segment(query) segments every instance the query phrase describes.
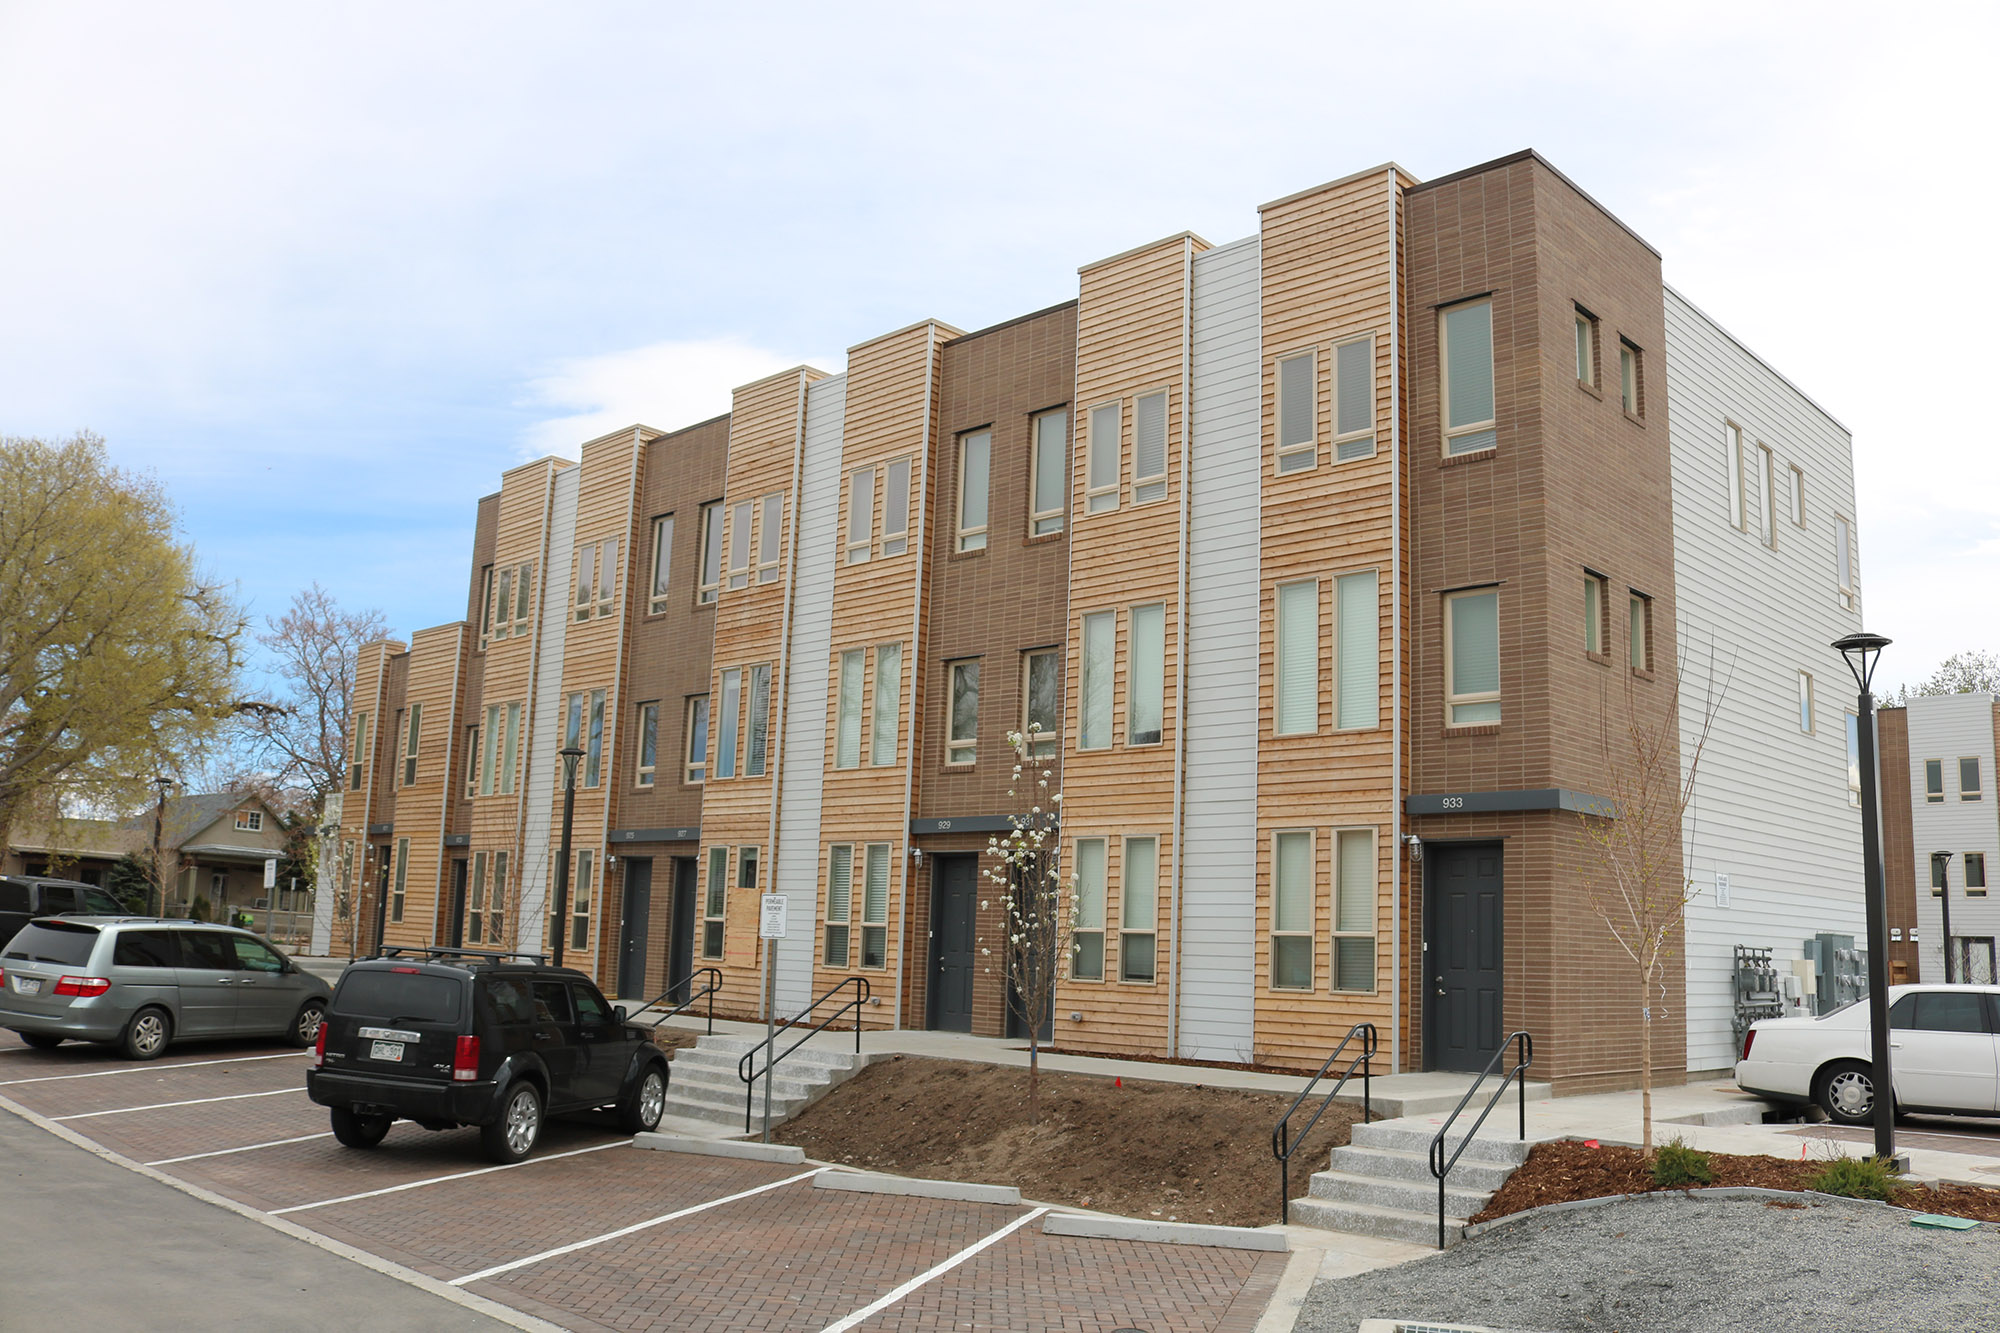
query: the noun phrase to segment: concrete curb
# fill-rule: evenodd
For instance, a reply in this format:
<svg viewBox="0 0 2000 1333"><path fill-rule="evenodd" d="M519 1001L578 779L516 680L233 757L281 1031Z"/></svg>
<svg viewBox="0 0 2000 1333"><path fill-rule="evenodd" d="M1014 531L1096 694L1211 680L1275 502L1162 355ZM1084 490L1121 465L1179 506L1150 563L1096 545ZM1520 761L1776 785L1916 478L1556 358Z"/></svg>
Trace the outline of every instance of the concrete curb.
<svg viewBox="0 0 2000 1333"><path fill-rule="evenodd" d="M1272 1252L1289 1252L1290 1240L1282 1231L1212 1225L1175 1223L1051 1212L1044 1218L1042 1230L1047 1234L1213 1247Z"/></svg>
<svg viewBox="0 0 2000 1333"><path fill-rule="evenodd" d="M814 1178L814 1188L866 1193L1005 1205L1020 1205L1024 1202L1016 1187L911 1178L876 1173L830 1170Z"/></svg>
<svg viewBox="0 0 2000 1333"><path fill-rule="evenodd" d="M1902 1212L1917 1216L1914 1211L1881 1201L1860 1199L1809 1191L1796 1191L1740 1186L1682 1190L1666 1189L1642 1193L1614 1195L1555 1203L1465 1227L1462 1238L1467 1239L1519 1224L1568 1212L1629 1202L1658 1203L1685 1198L1710 1201L1755 1200L1801 1203L1813 1206L1842 1205ZM1979 1226L2000 1229L2000 1224L1982 1222Z"/></svg>
<svg viewBox="0 0 2000 1333"><path fill-rule="evenodd" d="M699 1138L693 1136L642 1132L633 1137L633 1146L651 1150L770 1162L782 1164L802 1164L805 1160L802 1148L792 1145Z"/></svg>

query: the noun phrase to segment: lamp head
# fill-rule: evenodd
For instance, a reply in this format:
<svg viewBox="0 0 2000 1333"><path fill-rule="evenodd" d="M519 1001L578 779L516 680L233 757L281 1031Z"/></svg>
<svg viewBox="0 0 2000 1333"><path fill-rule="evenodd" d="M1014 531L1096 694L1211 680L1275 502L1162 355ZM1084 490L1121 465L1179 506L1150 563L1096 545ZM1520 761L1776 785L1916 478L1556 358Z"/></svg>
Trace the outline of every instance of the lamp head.
<svg viewBox="0 0 2000 1333"><path fill-rule="evenodd" d="M563 762L565 787L574 786L576 769L579 761L586 753L583 749L574 745L563 747L559 752Z"/></svg>
<svg viewBox="0 0 2000 1333"><path fill-rule="evenodd" d="M1934 851L1931 855L1931 860L1934 872L1940 874L1948 872L1949 864L1955 853L1951 851Z"/></svg>
<svg viewBox="0 0 2000 1333"><path fill-rule="evenodd" d="M1841 651L1861 691L1865 693L1870 690L1873 676L1882 649L1893 642L1886 637L1864 631L1859 631L1835 641L1832 646Z"/></svg>

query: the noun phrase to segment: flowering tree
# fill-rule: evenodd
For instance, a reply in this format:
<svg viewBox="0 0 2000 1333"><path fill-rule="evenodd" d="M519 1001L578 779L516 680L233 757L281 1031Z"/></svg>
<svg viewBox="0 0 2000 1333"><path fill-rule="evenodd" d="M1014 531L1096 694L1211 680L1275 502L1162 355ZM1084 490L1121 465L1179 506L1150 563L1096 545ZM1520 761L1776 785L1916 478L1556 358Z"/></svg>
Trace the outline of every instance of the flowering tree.
<svg viewBox="0 0 2000 1333"><path fill-rule="evenodd" d="M1040 724L1030 724L1028 731L1007 733L1016 757L1008 795L1017 808L1009 814L1010 831L989 838L984 876L992 883L1003 907L999 937L980 941L987 972L999 970L1008 984L1008 1006L1027 1031L1029 1047L1029 1122L1038 1121L1038 1063L1042 1029L1052 1018L1056 981L1071 953L1075 911L1075 893L1065 896L1060 824L1062 794L1050 789L1052 769L1036 767ZM982 915L990 908L990 900L980 901Z"/></svg>

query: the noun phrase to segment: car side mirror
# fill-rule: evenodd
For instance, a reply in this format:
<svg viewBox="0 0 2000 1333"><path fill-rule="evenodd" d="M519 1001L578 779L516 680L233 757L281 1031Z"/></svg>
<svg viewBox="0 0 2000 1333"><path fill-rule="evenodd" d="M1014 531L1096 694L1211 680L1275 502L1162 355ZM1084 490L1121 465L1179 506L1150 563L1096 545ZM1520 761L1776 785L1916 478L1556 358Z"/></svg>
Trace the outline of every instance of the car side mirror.
<svg viewBox="0 0 2000 1333"><path fill-rule="evenodd" d="M625 1024L628 1020L628 1013L625 1006L614 1006L613 1013L615 1021L619 1024Z"/></svg>

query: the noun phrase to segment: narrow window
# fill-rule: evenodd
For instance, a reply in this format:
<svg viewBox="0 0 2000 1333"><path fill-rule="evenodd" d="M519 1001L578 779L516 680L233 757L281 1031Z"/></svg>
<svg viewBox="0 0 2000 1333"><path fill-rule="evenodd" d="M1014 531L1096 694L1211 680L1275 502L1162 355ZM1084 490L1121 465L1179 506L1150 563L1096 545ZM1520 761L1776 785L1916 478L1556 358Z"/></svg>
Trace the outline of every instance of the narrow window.
<svg viewBox="0 0 2000 1333"><path fill-rule="evenodd" d="M1802 471L1796 464L1789 467L1790 479L1789 511L1792 523L1797 527L1802 528L1806 526L1805 501L1805 479Z"/></svg>
<svg viewBox="0 0 2000 1333"><path fill-rule="evenodd" d="M1449 309L1441 313L1441 357L1444 365L1443 392L1444 450L1450 456L1494 447L1497 441L1491 302L1482 301Z"/></svg>
<svg viewBox="0 0 2000 1333"><path fill-rule="evenodd" d="M871 736L871 764L877 766L893 764L896 760L899 715L901 644L887 644L876 647Z"/></svg>
<svg viewBox="0 0 2000 1333"><path fill-rule="evenodd" d="M731 506L729 521L727 585L732 590L747 587L750 580L751 529L753 506L748 500Z"/></svg>
<svg viewBox="0 0 2000 1333"><path fill-rule="evenodd" d="M1042 536L1063 531L1067 487L1067 454L1068 414L1065 409L1042 414L1034 419L1033 428L1034 449L1032 466L1031 535Z"/></svg>
<svg viewBox="0 0 2000 1333"><path fill-rule="evenodd" d="M1575 313L1575 370L1578 383L1587 387L1595 388L1597 381L1596 356L1596 321L1579 309Z"/></svg>
<svg viewBox="0 0 2000 1333"><path fill-rule="evenodd" d="M1374 342L1372 336L1340 344L1335 350L1334 450L1336 462L1352 461L1373 456L1376 451L1375 428L1375 369Z"/></svg>
<svg viewBox="0 0 2000 1333"><path fill-rule="evenodd" d="M638 712L638 738L636 776L636 785L648 788L655 786L657 755L658 723L658 702L651 702L640 705Z"/></svg>
<svg viewBox="0 0 2000 1333"><path fill-rule="evenodd" d="M882 530L882 553L885 557L903 554L907 550L911 494L911 460L907 458L890 462L885 469Z"/></svg>
<svg viewBox="0 0 2000 1333"><path fill-rule="evenodd" d="M595 601L596 547L593 543L577 546L575 556L574 619L578 621L586 620L591 616Z"/></svg>
<svg viewBox="0 0 2000 1333"><path fill-rule="evenodd" d="M1135 402L1133 500L1135 504L1161 500L1167 496L1167 393L1162 391L1139 397Z"/></svg>
<svg viewBox="0 0 2000 1333"><path fill-rule="evenodd" d="M749 668L748 717L745 774L753 777L762 776L766 773L769 730L771 668L769 664L756 664Z"/></svg>
<svg viewBox="0 0 2000 1333"><path fill-rule="evenodd" d="M422 715L422 703L411 704L408 712L402 780L402 784L407 787L415 784L417 780L417 766Z"/></svg>
<svg viewBox="0 0 2000 1333"><path fill-rule="evenodd" d="M1978 757L1963 757L1958 760L1959 773L1960 798L1962 802L1981 801L1983 793L1980 761Z"/></svg>
<svg viewBox="0 0 2000 1333"><path fill-rule="evenodd" d="M394 879L390 905L390 920L400 924L404 918L410 838L404 837L397 840L395 852Z"/></svg>
<svg viewBox="0 0 2000 1333"><path fill-rule="evenodd" d="M575 692L567 696L564 732L564 748L581 748L585 695L581 692Z"/></svg>
<svg viewBox="0 0 2000 1333"><path fill-rule="evenodd" d="M861 966L865 968L886 968L886 928L890 845L885 843L867 844L865 866L861 956Z"/></svg>
<svg viewBox="0 0 2000 1333"><path fill-rule="evenodd" d="M847 564L866 563L871 558L872 549L875 495L875 469L864 468L851 472L848 486Z"/></svg>
<svg viewBox="0 0 2000 1333"><path fill-rule="evenodd" d="M774 493L762 497L758 547L757 580L760 584L778 580L780 570L784 507L783 493Z"/></svg>
<svg viewBox="0 0 2000 1333"><path fill-rule="evenodd" d="M1584 646L1587 653L1597 655L1604 653L1604 624L1606 608L1606 595L1605 580L1595 575L1586 575L1584 582Z"/></svg>
<svg viewBox="0 0 2000 1333"><path fill-rule="evenodd" d="M482 851L474 853L469 879L467 911L467 943L475 945L484 943L484 922L486 906L488 854Z"/></svg>
<svg viewBox="0 0 2000 1333"><path fill-rule="evenodd" d="M713 775L719 779L735 778L737 770L737 748L740 724L742 671L732 667L721 671L717 725L717 744Z"/></svg>
<svg viewBox="0 0 2000 1333"><path fill-rule="evenodd" d="M479 794L479 775L481 727L475 724L466 728L465 761L465 797L472 798Z"/></svg>
<svg viewBox="0 0 2000 1333"><path fill-rule="evenodd" d="M1774 455L1769 447L1759 443L1757 447L1763 503L1760 513L1763 541L1775 549L1778 539L1778 501Z"/></svg>
<svg viewBox="0 0 2000 1333"><path fill-rule="evenodd" d="M1123 868L1120 901L1121 929L1119 943L1120 980L1128 982L1153 982L1156 978L1156 920L1158 895L1157 840L1152 837L1126 838L1123 849Z"/></svg>
<svg viewBox="0 0 2000 1333"><path fill-rule="evenodd" d="M604 735L604 719L606 691L599 689L591 692L589 700L589 726L584 762L584 787L595 788L601 784Z"/></svg>
<svg viewBox="0 0 2000 1333"><path fill-rule="evenodd" d="M1278 832L1274 838L1272 869L1271 984L1274 989L1311 990L1313 986L1315 872L1313 864L1313 835L1307 831Z"/></svg>
<svg viewBox="0 0 2000 1333"><path fill-rule="evenodd" d="M575 880L569 906L571 915L569 948L580 950L588 947L589 924L595 865L594 851L586 849L577 852Z"/></svg>
<svg viewBox="0 0 2000 1333"><path fill-rule="evenodd" d="M987 547L989 497L991 432L980 432L962 437L959 449L959 489L957 551L964 552L982 550Z"/></svg>
<svg viewBox="0 0 2000 1333"><path fill-rule="evenodd" d="M599 568L596 588L597 596L596 615L601 618L611 615L614 609L617 584L619 541L614 538L603 542L599 549Z"/></svg>
<svg viewBox="0 0 2000 1333"><path fill-rule="evenodd" d="M1370 992L1375 991L1377 886L1377 860L1373 830L1343 830L1335 833L1333 951L1333 988L1340 991Z"/></svg>
<svg viewBox="0 0 2000 1333"><path fill-rule="evenodd" d="M493 611L495 622L495 629L492 637L496 639L508 637L511 633L513 616L512 586L514 571L511 567L499 571L495 592Z"/></svg>
<svg viewBox="0 0 2000 1333"><path fill-rule="evenodd" d="M654 519L653 537L652 582L648 605L649 614L662 613L666 608L667 596L671 573L671 552L674 529L674 516L667 515Z"/></svg>
<svg viewBox="0 0 2000 1333"><path fill-rule="evenodd" d="M706 779L710 700L707 694L689 697L686 706L684 781L690 784L702 784Z"/></svg>
<svg viewBox="0 0 2000 1333"><path fill-rule="evenodd" d="M697 600L698 604L713 604L718 598L721 574L722 534L724 509L720 501L702 506L701 515L701 558Z"/></svg>
<svg viewBox="0 0 2000 1333"><path fill-rule="evenodd" d="M1278 425L1276 471L1281 474L1313 468L1317 463L1316 354L1308 351L1279 360L1277 367L1277 387Z"/></svg>
<svg viewBox="0 0 2000 1333"><path fill-rule="evenodd" d="M757 903L759 888L759 848L755 846L738 846L737 851L737 872L735 885L744 895L743 899L754 907Z"/></svg>
<svg viewBox="0 0 2000 1333"><path fill-rule="evenodd" d="M1336 681L1338 729L1364 729L1379 726L1379 640L1380 628L1377 572L1370 570L1339 577L1336 582L1337 608Z"/></svg>
<svg viewBox="0 0 2000 1333"><path fill-rule="evenodd" d="M1651 598L1634 592L1629 594L1628 627L1629 665L1633 671L1650 671L1652 667Z"/></svg>
<svg viewBox="0 0 2000 1333"><path fill-rule="evenodd" d="M859 767L860 755L865 664L865 653L861 649L842 652L839 672L835 767L843 769Z"/></svg>
<svg viewBox="0 0 2000 1333"><path fill-rule="evenodd" d="M488 644L492 636L493 616L494 568L490 565L483 567L480 600L481 612L480 645L483 650Z"/></svg>
<svg viewBox="0 0 2000 1333"><path fill-rule="evenodd" d="M1852 713L1845 713L1845 730L1848 788L1848 804L1852 807L1860 806L1861 776L1858 716Z"/></svg>
<svg viewBox="0 0 2000 1333"><path fill-rule="evenodd" d="M844 969L850 966L850 934L853 846L846 844L831 846L827 887L823 965Z"/></svg>
<svg viewBox="0 0 2000 1333"><path fill-rule="evenodd" d="M1110 747L1113 705L1113 680L1115 666L1116 612L1099 612L1083 617L1079 750L1105 749Z"/></svg>
<svg viewBox="0 0 2000 1333"><path fill-rule="evenodd" d="M507 909L508 855L507 851L497 851L493 857L493 879L488 904L488 943L504 943L505 919Z"/></svg>
<svg viewBox="0 0 2000 1333"><path fill-rule="evenodd" d="M510 795L514 793L518 761L522 705L518 702L506 704L504 751L501 757L502 766L499 784L499 794Z"/></svg>
<svg viewBox="0 0 2000 1333"><path fill-rule="evenodd" d="M1164 662L1164 604L1134 607L1130 614L1128 681L1128 744L1148 745L1161 743L1163 731Z"/></svg>
<svg viewBox="0 0 2000 1333"><path fill-rule="evenodd" d="M1104 974L1104 938L1106 882L1106 838L1078 838L1075 844L1076 868L1074 887L1075 900L1072 939L1072 978L1076 980L1102 981Z"/></svg>
<svg viewBox="0 0 2000 1333"><path fill-rule="evenodd" d="M1813 679L1810 673L1799 671L1798 676L1798 705L1797 720L1800 732L1811 735L1814 730Z"/></svg>
<svg viewBox="0 0 2000 1333"><path fill-rule="evenodd" d="M1499 652L1496 591L1454 594L1446 598L1447 725L1466 726L1498 723L1501 719Z"/></svg>
<svg viewBox="0 0 2000 1333"><path fill-rule="evenodd" d="M1086 509L1090 514L1117 509L1121 461L1122 404L1115 402L1091 409L1087 449L1087 466Z"/></svg>
<svg viewBox="0 0 2000 1333"><path fill-rule="evenodd" d="M721 959L724 954L727 890L728 852L725 847L712 847L709 854L705 891L702 957L709 959Z"/></svg>
<svg viewBox="0 0 2000 1333"><path fill-rule="evenodd" d="M1727 473L1730 521L1739 530L1747 526L1747 512L1744 475L1745 463L1741 428L1732 422L1725 422L1725 469Z"/></svg>
<svg viewBox="0 0 2000 1333"><path fill-rule="evenodd" d="M1853 553L1852 533L1849 521L1843 517L1835 517L1837 586L1840 603L1844 608L1852 609L1854 604Z"/></svg>
<svg viewBox="0 0 2000 1333"><path fill-rule="evenodd" d="M489 705L486 710L484 731L487 739L486 751L480 777L479 794L483 796L495 794L498 771L498 754L504 744L504 731L503 710L499 705Z"/></svg>
<svg viewBox="0 0 2000 1333"><path fill-rule="evenodd" d="M1985 853L1981 852L1966 852L1963 857L1965 889L1968 896L1985 896L1987 891Z"/></svg>
<svg viewBox="0 0 2000 1333"><path fill-rule="evenodd" d="M362 783L363 769L368 751L368 735L370 715L366 712L360 712L353 715L353 746L350 758L350 790L359 790Z"/></svg>
<svg viewBox="0 0 2000 1333"><path fill-rule="evenodd" d="M1636 346L1621 339L1620 348L1621 400L1624 411L1633 416L1643 418L1644 410L1642 354Z"/></svg>
<svg viewBox="0 0 2000 1333"><path fill-rule="evenodd" d="M1025 654L1023 692L1024 708L1022 729L1032 758L1051 758L1059 752L1061 743L1061 652L1049 648Z"/></svg>
<svg viewBox="0 0 2000 1333"><path fill-rule="evenodd" d="M1926 803L1940 803L1944 801L1942 760L1938 759L1925 760Z"/></svg>
<svg viewBox="0 0 2000 1333"><path fill-rule="evenodd" d="M513 635L518 638L530 634L530 613L531 593L535 565L531 562L520 565L515 573L515 596Z"/></svg>
<svg viewBox="0 0 2000 1333"><path fill-rule="evenodd" d="M1275 734L1282 736L1315 733L1318 725L1319 677L1318 580L1307 580L1280 585L1277 591L1276 696Z"/></svg>
<svg viewBox="0 0 2000 1333"><path fill-rule="evenodd" d="M951 663L947 727L947 763L953 765L970 765L976 760L980 667L979 661Z"/></svg>

